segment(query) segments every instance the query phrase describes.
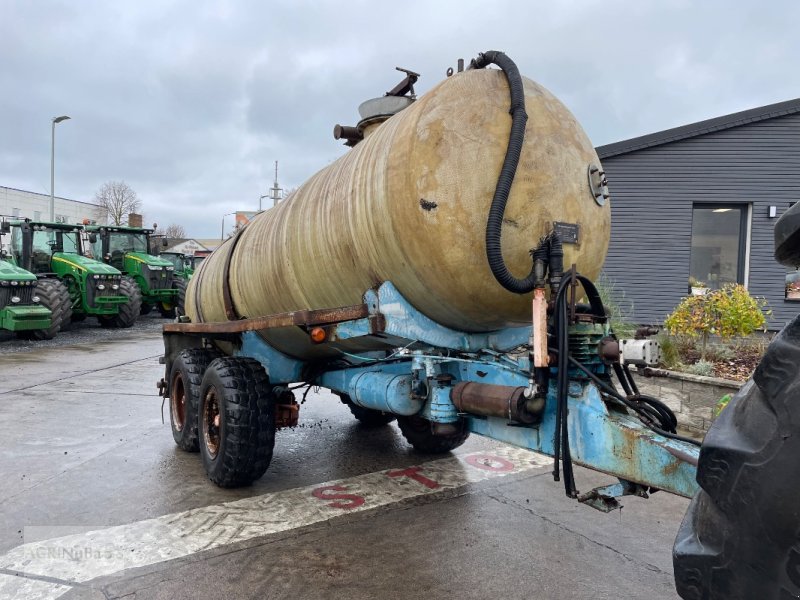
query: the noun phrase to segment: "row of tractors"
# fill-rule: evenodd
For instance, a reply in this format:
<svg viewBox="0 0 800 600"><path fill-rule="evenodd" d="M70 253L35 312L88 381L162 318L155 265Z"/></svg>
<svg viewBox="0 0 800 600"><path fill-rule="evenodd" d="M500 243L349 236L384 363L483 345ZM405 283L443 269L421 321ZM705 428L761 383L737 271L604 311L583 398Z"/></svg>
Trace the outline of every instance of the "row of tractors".
<svg viewBox="0 0 800 600"><path fill-rule="evenodd" d="M115 225L83 225L25 220L3 220L0 224L0 233L7 242L0 250L0 330L13 331L18 338L39 340L50 339L72 323L94 317L103 328L129 328L139 316L157 310L167 319L183 313L186 285L194 270L194 259L178 253L162 251L152 238L153 230Z"/></svg>

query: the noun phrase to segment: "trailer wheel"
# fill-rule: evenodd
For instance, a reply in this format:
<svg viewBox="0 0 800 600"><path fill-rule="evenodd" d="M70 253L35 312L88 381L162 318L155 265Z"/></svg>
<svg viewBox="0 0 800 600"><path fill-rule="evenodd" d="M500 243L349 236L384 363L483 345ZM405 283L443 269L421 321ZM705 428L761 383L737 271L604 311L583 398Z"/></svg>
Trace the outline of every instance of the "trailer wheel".
<svg viewBox="0 0 800 600"><path fill-rule="evenodd" d="M701 489L691 503L678 533L673 551L676 588L683 599L690 600L770 598L800 598L800 505L797 499L800 483L800 323L799 316L781 331L769 347L752 378L734 397L709 430L701 449L697 479Z"/></svg>
<svg viewBox="0 0 800 600"><path fill-rule="evenodd" d="M169 380L170 403L170 418L173 437L177 446L183 450L190 452L199 452L198 433L198 409L200 389L204 372L212 361L220 355L216 352L208 349L198 348L190 348L180 352L172 364Z"/></svg>
<svg viewBox="0 0 800 600"><path fill-rule="evenodd" d="M62 329L66 329L72 318L72 303L67 286L60 279L41 279L36 282L35 294L40 298L40 305L48 308L51 312L51 326L47 329L24 332L26 338L36 340L46 340L51 339Z"/></svg>
<svg viewBox="0 0 800 600"><path fill-rule="evenodd" d="M275 404L271 386L264 368L258 361L249 358L223 357L215 360L209 365L202 379L198 413L198 429L200 450L204 466L209 479L221 487L228 488L246 485L261 477L267 469L272 457L275 435Z"/></svg>
<svg viewBox="0 0 800 600"><path fill-rule="evenodd" d="M396 417L394 414L381 411L364 408L353 403L349 395L341 394L339 396L342 403L347 405L353 416L366 428L375 428L384 426L394 421Z"/></svg>
<svg viewBox="0 0 800 600"><path fill-rule="evenodd" d="M101 326L111 328L128 328L132 326L140 314L142 303L142 293L137 283L131 277L122 277L119 286L119 291L121 295L125 295L128 299L126 303L119 305L119 312L115 315L98 315L98 320Z"/></svg>
<svg viewBox="0 0 800 600"><path fill-rule="evenodd" d="M398 416L397 421L402 434L407 441L417 451L428 454L439 454L448 452L462 445L469 436L465 420L461 419L453 424L457 430L453 433L438 436L433 433L433 422L418 416Z"/></svg>

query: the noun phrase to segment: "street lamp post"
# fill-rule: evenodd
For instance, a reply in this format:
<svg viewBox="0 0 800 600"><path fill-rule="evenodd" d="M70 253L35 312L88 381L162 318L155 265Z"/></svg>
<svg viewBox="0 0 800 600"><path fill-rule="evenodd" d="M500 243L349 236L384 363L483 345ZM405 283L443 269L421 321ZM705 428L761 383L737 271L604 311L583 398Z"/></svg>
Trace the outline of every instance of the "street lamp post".
<svg viewBox="0 0 800 600"><path fill-rule="evenodd" d="M267 195L261 195L259 198L259 212L262 212L262 201L264 198L268 198L271 196Z"/></svg>
<svg viewBox="0 0 800 600"><path fill-rule="evenodd" d="M50 222L55 222L54 205L54 157L55 135L55 125L63 121L70 119L70 117L65 115L60 116L52 119L51 140L51 179L50 202Z"/></svg>
<svg viewBox="0 0 800 600"><path fill-rule="evenodd" d="M224 227L225 217L236 214L236 212L233 212L223 215L222 219L221 232L221 241L224 241Z"/></svg>

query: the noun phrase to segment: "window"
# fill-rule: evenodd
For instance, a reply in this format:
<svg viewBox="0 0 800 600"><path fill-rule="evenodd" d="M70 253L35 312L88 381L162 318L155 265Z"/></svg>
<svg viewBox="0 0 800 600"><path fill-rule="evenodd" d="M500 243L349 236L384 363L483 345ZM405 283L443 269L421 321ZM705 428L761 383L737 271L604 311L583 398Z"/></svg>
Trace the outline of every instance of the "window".
<svg viewBox="0 0 800 600"><path fill-rule="evenodd" d="M788 300L800 302L800 269L791 271L786 274L785 281L785 299Z"/></svg>
<svg viewBox="0 0 800 600"><path fill-rule="evenodd" d="M41 211L34 211L34 218L33 220L37 222L41 221Z"/></svg>
<svg viewBox="0 0 800 600"><path fill-rule="evenodd" d="M718 289L727 284L744 282L744 262L747 225L747 205L739 204L695 204L693 208L690 271L690 286Z"/></svg>
<svg viewBox="0 0 800 600"><path fill-rule="evenodd" d="M12 217L19 217L20 215L20 209L18 208L12 208Z"/></svg>

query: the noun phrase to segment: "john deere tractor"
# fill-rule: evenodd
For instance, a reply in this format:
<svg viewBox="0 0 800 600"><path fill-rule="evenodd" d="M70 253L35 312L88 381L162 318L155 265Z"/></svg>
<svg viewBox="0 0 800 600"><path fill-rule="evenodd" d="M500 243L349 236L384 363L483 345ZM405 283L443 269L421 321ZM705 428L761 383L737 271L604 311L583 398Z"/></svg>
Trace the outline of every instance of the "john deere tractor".
<svg viewBox="0 0 800 600"><path fill-rule="evenodd" d="M164 317L173 317L178 299L180 283L176 283L175 268L171 261L152 255L150 237L154 231L150 229L112 225L95 225L86 227L86 231L95 237L92 243L94 256L119 270L134 280L142 295L141 314L148 314L155 306Z"/></svg>
<svg viewBox="0 0 800 600"><path fill-rule="evenodd" d="M51 311L40 303L40 299L36 292L37 276L13 264L8 254L3 249L0 253L0 330L14 331L19 337L28 337L32 331L45 331L51 328ZM8 233L9 227L3 222L2 233Z"/></svg>
<svg viewBox="0 0 800 600"><path fill-rule="evenodd" d="M175 308L179 316L184 314L186 287L194 272L194 265L192 257L179 252L165 251L159 252L159 257L171 262L174 268L174 287L179 291L175 303Z"/></svg>
<svg viewBox="0 0 800 600"><path fill-rule="evenodd" d="M31 332L33 339L48 339L71 322L83 320L88 316L96 316L102 327L131 327L140 312L141 297L133 281L122 276L120 271L110 266L82 255L82 226L59 223L35 222L27 219L22 221L11 221L8 226L11 230L11 261L17 266L32 272L37 278L36 293L41 303L52 312L50 328Z"/></svg>

